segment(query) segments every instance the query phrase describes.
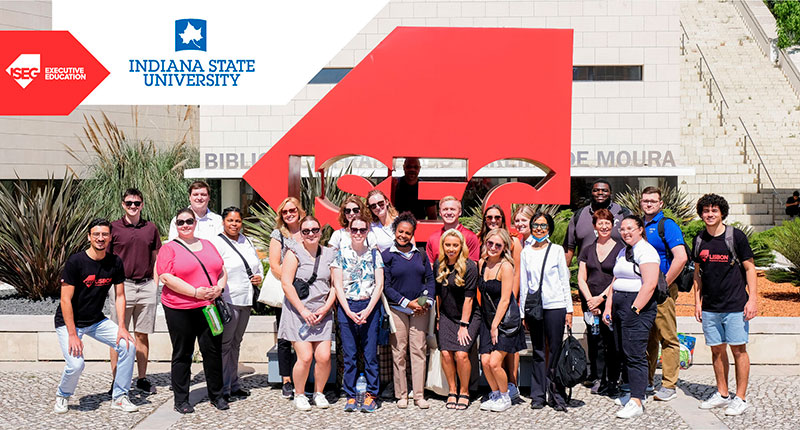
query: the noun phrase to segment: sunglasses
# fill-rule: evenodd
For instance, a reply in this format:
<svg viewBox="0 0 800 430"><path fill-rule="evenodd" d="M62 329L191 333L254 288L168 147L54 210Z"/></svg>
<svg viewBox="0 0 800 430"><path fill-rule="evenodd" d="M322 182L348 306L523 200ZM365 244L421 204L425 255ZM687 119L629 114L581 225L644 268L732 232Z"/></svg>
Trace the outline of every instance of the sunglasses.
<svg viewBox="0 0 800 430"><path fill-rule="evenodd" d="M188 225L190 226L195 224L195 220L194 218L191 218L183 220L181 219L177 219L176 222L176 226L181 227L179 226Z"/></svg>
<svg viewBox="0 0 800 430"><path fill-rule="evenodd" d="M379 207L382 208L384 208L386 204L386 202L387 201L383 200L376 203L373 203L368 205L371 210L374 210Z"/></svg>
<svg viewBox="0 0 800 430"><path fill-rule="evenodd" d="M291 209L287 209L281 210L281 214L284 215L291 214L295 214L299 211L298 210L297 208L289 208Z"/></svg>
<svg viewBox="0 0 800 430"><path fill-rule="evenodd" d="M351 235L352 234L357 234L362 235L366 234L369 230L368 228L350 228Z"/></svg>
<svg viewBox="0 0 800 430"><path fill-rule="evenodd" d="M495 216L489 215L488 214L485 218L486 220L493 221L498 221L502 220L502 216L498 215L493 215Z"/></svg>
<svg viewBox="0 0 800 430"><path fill-rule="evenodd" d="M314 228L310 229L303 229L301 230L301 234L305 236L315 235L320 233L320 228Z"/></svg>
<svg viewBox="0 0 800 430"><path fill-rule="evenodd" d="M498 249L496 250L502 249L503 245L503 243L489 241L486 244L487 249Z"/></svg>
<svg viewBox="0 0 800 430"><path fill-rule="evenodd" d="M550 229L547 223L532 223L531 225L531 229L533 230L537 229L546 230Z"/></svg>
<svg viewBox="0 0 800 430"><path fill-rule="evenodd" d="M124 201L125 206L128 207L134 206L135 207L139 207L142 205L142 201Z"/></svg>
<svg viewBox="0 0 800 430"><path fill-rule="evenodd" d="M344 208L343 211L344 214L348 215L352 213L353 214L358 214L360 213L360 209L357 207L353 208Z"/></svg>

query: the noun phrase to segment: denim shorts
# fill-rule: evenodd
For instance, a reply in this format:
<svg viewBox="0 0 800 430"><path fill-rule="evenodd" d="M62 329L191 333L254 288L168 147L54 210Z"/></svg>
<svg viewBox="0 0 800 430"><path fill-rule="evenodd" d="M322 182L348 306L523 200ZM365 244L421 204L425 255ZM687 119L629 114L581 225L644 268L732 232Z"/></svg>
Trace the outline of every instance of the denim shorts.
<svg viewBox="0 0 800 430"><path fill-rule="evenodd" d="M748 343L749 329L749 322L744 320L744 312L738 312L722 313L702 311L702 324L706 345L710 346L714 346L722 344L737 345L743 345Z"/></svg>

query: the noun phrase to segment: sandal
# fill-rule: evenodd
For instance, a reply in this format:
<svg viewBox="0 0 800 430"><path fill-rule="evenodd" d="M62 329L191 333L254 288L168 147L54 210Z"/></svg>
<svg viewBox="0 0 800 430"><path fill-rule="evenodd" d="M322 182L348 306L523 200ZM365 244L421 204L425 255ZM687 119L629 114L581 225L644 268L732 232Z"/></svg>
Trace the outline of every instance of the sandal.
<svg viewBox="0 0 800 430"><path fill-rule="evenodd" d="M459 398L459 396L455 393L448 393L448 396L446 404L446 408L449 409L456 409L457 407L457 402ZM451 398L455 398L457 400L454 402L449 401L450 397Z"/></svg>
<svg viewBox="0 0 800 430"><path fill-rule="evenodd" d="M457 397L456 410L465 410L469 408L470 404L470 400L469 395L458 395ZM461 399L465 399L467 403L464 403L460 402Z"/></svg>

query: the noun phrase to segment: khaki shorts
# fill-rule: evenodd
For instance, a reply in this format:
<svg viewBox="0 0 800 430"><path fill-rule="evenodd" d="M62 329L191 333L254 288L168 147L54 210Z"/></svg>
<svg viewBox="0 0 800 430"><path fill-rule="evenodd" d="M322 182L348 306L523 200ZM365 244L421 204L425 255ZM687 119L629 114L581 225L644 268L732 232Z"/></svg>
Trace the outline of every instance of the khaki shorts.
<svg viewBox="0 0 800 430"><path fill-rule="evenodd" d="M126 301L125 326L129 331L131 328L131 322L133 319L133 332L140 333L150 334L154 332L157 304L157 296L158 288L156 282L152 279L147 282L136 285L133 281L125 280L124 284ZM111 308L110 319L119 325L115 303L115 292L113 288L109 290L109 297Z"/></svg>

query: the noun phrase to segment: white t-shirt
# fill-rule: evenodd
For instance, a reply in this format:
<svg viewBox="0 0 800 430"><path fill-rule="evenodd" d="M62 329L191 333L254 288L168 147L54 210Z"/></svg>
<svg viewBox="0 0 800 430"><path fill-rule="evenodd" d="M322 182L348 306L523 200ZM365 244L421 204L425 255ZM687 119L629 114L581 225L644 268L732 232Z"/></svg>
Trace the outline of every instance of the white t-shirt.
<svg viewBox="0 0 800 430"><path fill-rule="evenodd" d="M394 243L395 237L392 228L391 224L387 226L383 226L377 222L373 222L370 227L379 251L383 251L390 248ZM373 246L373 243L370 243L370 246Z"/></svg>
<svg viewBox="0 0 800 430"><path fill-rule="evenodd" d="M223 260L228 275L227 284L223 293L223 299L227 302L239 306L251 306L253 293L252 284L247 274L246 269L241 257L234 250L225 240L217 235L211 238L211 242L216 248ZM237 240L233 241L226 237L246 260L253 274L263 276L263 267L259 258L256 250L253 245L244 235L240 234Z"/></svg>
<svg viewBox="0 0 800 430"><path fill-rule="evenodd" d="M329 241L327 245L335 249L339 249L344 246L351 246L352 242L349 232L344 228L342 228L333 232ZM372 247L376 246L377 240L374 233L371 229L367 235L366 242L367 246Z"/></svg>
<svg viewBox="0 0 800 430"><path fill-rule="evenodd" d="M616 258L614 269L614 273L615 279L613 285L613 291L632 292L638 292L642 285L642 277L634 272L634 266L632 262L628 262L625 257L625 252L627 248L623 248L619 252ZM633 246L633 260L640 266L647 263L653 263L660 264L660 258L656 249L645 240L642 239ZM636 269L641 273L641 268Z"/></svg>
<svg viewBox="0 0 800 430"><path fill-rule="evenodd" d="M550 244L551 248L548 254L545 264L545 272L542 287L542 309L566 309L568 313L573 312L572 298L570 288L570 273L567 265L563 248L556 244ZM521 253L520 262L520 303L523 309L526 298L538 290L544 257L547 252L547 248L534 249L530 246L526 246Z"/></svg>
<svg viewBox="0 0 800 430"><path fill-rule="evenodd" d="M208 209L204 216L200 217L195 214L197 218L196 220L197 224L194 235L197 238L210 240L215 236L223 232L223 221L221 216ZM172 240L179 236L178 235L176 224L175 223L176 219L174 216L170 223L168 239Z"/></svg>

